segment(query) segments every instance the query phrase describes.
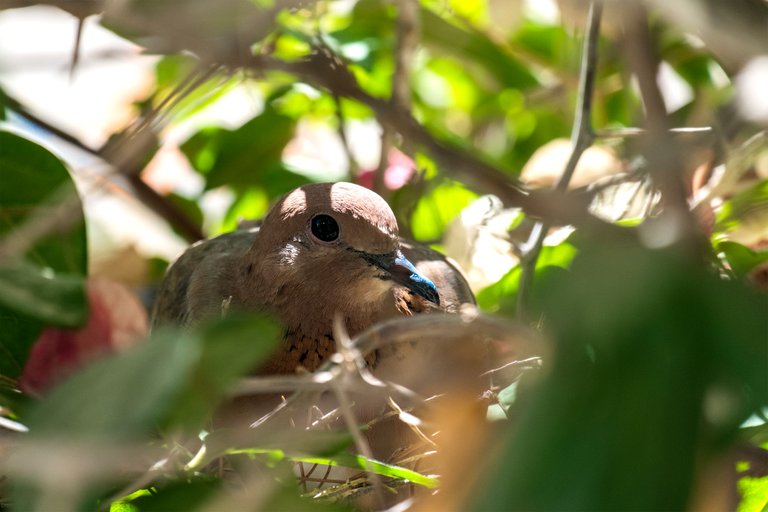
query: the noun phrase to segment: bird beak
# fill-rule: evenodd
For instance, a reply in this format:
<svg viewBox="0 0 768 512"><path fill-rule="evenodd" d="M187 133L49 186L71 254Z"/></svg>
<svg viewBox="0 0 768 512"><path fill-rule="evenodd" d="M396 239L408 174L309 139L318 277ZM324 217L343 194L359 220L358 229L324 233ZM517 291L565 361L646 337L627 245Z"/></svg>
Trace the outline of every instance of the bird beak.
<svg viewBox="0 0 768 512"><path fill-rule="evenodd" d="M385 271L385 273L392 281L405 287L430 302L436 305L440 305L440 301L437 288L433 282L419 273L413 264L398 250L393 253L385 254L363 254L364 259L373 265Z"/></svg>

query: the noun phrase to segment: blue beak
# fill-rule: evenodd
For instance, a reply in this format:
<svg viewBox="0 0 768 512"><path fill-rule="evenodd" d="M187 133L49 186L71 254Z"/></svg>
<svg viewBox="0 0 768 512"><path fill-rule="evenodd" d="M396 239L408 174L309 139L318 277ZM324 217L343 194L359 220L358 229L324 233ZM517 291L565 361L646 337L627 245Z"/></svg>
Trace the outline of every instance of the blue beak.
<svg viewBox="0 0 768 512"><path fill-rule="evenodd" d="M413 264L399 250L389 254L363 254L364 259L375 266L385 271L385 275L394 282L403 286L430 302L436 305L440 305L440 301L438 291L435 285L432 281L420 274Z"/></svg>

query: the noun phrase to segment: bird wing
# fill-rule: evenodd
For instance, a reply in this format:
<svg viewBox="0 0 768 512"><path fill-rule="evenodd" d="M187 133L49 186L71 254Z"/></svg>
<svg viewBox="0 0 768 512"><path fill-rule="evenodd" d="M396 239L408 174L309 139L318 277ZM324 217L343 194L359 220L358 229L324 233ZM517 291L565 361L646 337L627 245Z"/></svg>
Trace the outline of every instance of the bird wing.
<svg viewBox="0 0 768 512"><path fill-rule="evenodd" d="M258 233L258 228L234 231L214 238L198 242L186 250L169 268L160 286L152 312L152 327L163 324L186 325L193 323L203 317L212 315L221 310L222 302L234 297L234 282L236 265L253 243Z"/></svg>

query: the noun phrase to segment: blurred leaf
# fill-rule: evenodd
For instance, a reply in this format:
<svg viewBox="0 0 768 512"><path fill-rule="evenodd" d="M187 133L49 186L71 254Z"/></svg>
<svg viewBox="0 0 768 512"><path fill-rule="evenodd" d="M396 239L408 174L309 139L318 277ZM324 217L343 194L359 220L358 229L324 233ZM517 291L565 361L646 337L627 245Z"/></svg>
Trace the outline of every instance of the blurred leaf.
<svg viewBox="0 0 768 512"><path fill-rule="evenodd" d="M181 212L190 221L197 227L201 229L203 222L203 213L198 202L198 201L184 197L175 193L171 193L165 197L169 202Z"/></svg>
<svg viewBox="0 0 768 512"><path fill-rule="evenodd" d="M88 310L84 288L84 278L78 275L66 274L53 274L33 265L20 262L0 264L0 305L12 310L50 325L73 327L81 325L87 317Z"/></svg>
<svg viewBox="0 0 768 512"><path fill-rule="evenodd" d="M479 196L458 182L445 181L435 187L429 194L422 196L416 206L411 219L412 234L416 240L433 242L441 238L448 224L459 214L461 210Z"/></svg>
<svg viewBox="0 0 768 512"><path fill-rule="evenodd" d="M262 188L250 188L241 192L227 212L221 226L214 234L225 233L236 229L240 220L249 220L260 219L267 213L270 203L270 198Z"/></svg>
<svg viewBox="0 0 768 512"><path fill-rule="evenodd" d="M501 48L478 30L467 27L460 27L449 22L428 9L422 7L421 14L423 44L436 47L440 52L455 55L461 62L477 64L486 72L495 78L502 88L512 88L525 89L536 86L538 82L531 72L508 51Z"/></svg>
<svg viewBox="0 0 768 512"><path fill-rule="evenodd" d="M210 478L197 478L186 481L172 481L131 498L113 503L110 508L110 512L190 512L202 508L206 501L214 495L222 486L222 480Z"/></svg>
<svg viewBox="0 0 768 512"><path fill-rule="evenodd" d="M61 203L66 202L68 207L78 208L82 211L76 188L66 168L58 158L43 147L15 134L0 131L0 238L26 222L32 214L54 218L60 216ZM85 275L87 270L87 259L85 226L80 213L80 220L74 223L71 229L55 230L44 238L36 242L26 256L28 260L44 267L49 267L56 271Z"/></svg>
<svg viewBox="0 0 768 512"><path fill-rule="evenodd" d="M163 331L156 333L151 340L125 353L97 361L54 389L26 413L27 424L36 436L61 438L69 440L86 439L90 441L108 439L133 439L146 435L180 396L186 383L190 381L202 349L200 339L192 333Z"/></svg>
<svg viewBox="0 0 768 512"><path fill-rule="evenodd" d="M2 88L0 88L0 121L4 121L6 118L6 105L8 104L8 100Z"/></svg>
<svg viewBox="0 0 768 512"><path fill-rule="evenodd" d="M86 309L84 291L75 276L85 276L87 269L86 234L79 197L68 171L57 157L39 145L12 133L0 131L0 241L27 222L44 221L62 218L62 209L74 209L75 222L70 229L52 229L50 233L34 243L31 249L21 257L38 267L25 266L25 271L18 274L11 272L10 262L3 265L5 291L0 302L0 350L4 354L0 359L0 374L14 378L20 375L32 344L42 330L44 320L65 325L76 325L85 319ZM68 277L49 281L50 287L43 280L43 269L49 269L55 274ZM45 301L38 306L30 302L44 297ZM68 302L56 304L51 303L66 297ZM14 299L8 294L15 291ZM33 289L23 289L34 284Z"/></svg>
<svg viewBox="0 0 768 512"><path fill-rule="evenodd" d="M194 89L184 91L184 97L179 99L173 106L173 118L176 123L184 120L206 108L225 95L237 85L242 83L238 76L226 78L219 75L215 75L202 83L197 83ZM159 103L174 93L178 86L191 78L195 78L200 71L200 63L198 59L186 54L172 54L163 56L157 63L155 69L156 86L152 98L156 100L156 104L151 106L157 107Z"/></svg>
<svg viewBox="0 0 768 512"><path fill-rule="evenodd" d="M715 231L722 232L726 232L731 230L741 223L754 220L758 223L763 222L768 212L768 180L764 180L751 188L738 194L724 203L717 215L717 222L715 227Z"/></svg>
<svg viewBox="0 0 768 512"><path fill-rule="evenodd" d="M289 117L278 113L273 107L268 105L263 112L236 130L213 128L203 130L194 135L180 147L197 171L205 176L207 190L225 185L242 188L254 185L274 185L274 179L288 179L292 185L295 180L292 173L286 170L281 158L284 147L293 138L295 121Z"/></svg>
<svg viewBox="0 0 768 512"><path fill-rule="evenodd" d="M514 42L534 54L542 58L542 60L560 68L571 69L575 70L577 65L575 58L578 54L574 51L568 52L569 48L573 48L568 41L568 37L563 26L537 23L529 20L522 24L514 36ZM570 63L567 57L571 57Z"/></svg>
<svg viewBox="0 0 768 512"><path fill-rule="evenodd" d="M198 427L213 409L236 377L246 372L271 353L278 334L277 326L261 317L229 317L196 331L159 330L146 342L122 354L97 361L54 389L28 411L26 418L28 425L35 435L70 439L79 438L91 440L110 439L118 440L140 438L149 434L155 425Z"/></svg>
<svg viewBox="0 0 768 512"><path fill-rule="evenodd" d="M256 369L257 364L270 356L281 338L281 328L267 317L247 315L230 314L223 320L209 324L200 329L203 342L199 356L190 379L181 395L174 403L167 420L168 425L180 425L198 428L221 400L237 378Z"/></svg>
<svg viewBox="0 0 768 512"><path fill-rule="evenodd" d="M543 246L537 264L531 296L531 302L530 307L535 311L541 311L541 304L545 297L550 282L557 280L570 266L571 262L577 253L577 249L571 244L566 241L556 246ZM521 270L519 265L512 269L497 282L481 290L477 295L478 305L485 311L498 313L510 317L514 317L516 313L518 292Z"/></svg>
<svg viewBox="0 0 768 512"><path fill-rule="evenodd" d="M728 241L724 241L716 244L716 250L723 253L732 271L739 277L743 277L760 264L768 261L768 251L764 251L756 252L740 244Z"/></svg>
<svg viewBox="0 0 768 512"><path fill-rule="evenodd" d="M436 477L425 475L403 467L385 463L354 454L344 453L329 457L318 457L287 454L278 449L270 449L253 448L247 449L230 450L229 454L269 455L272 460L279 460L285 457L294 462L332 466L338 466L366 470L387 477L405 480L432 489L439 487L439 481Z"/></svg>
<svg viewBox="0 0 768 512"><path fill-rule="evenodd" d="M638 246L623 246L602 241L581 251L567 279L560 279L548 286L544 312L548 328L557 344L549 372L530 396L503 455L473 507L479 510L515 509L530 510L682 510L687 506L697 459L721 449L736 433L739 425L750 413L768 403L768 383L765 378L768 297L758 295L732 282L723 282L698 267L667 253L650 251Z"/></svg>
<svg viewBox="0 0 768 512"><path fill-rule="evenodd" d="M758 478L750 477L742 477L738 482L738 490L742 498L738 507L737 512L764 512L768 507L768 476Z"/></svg>

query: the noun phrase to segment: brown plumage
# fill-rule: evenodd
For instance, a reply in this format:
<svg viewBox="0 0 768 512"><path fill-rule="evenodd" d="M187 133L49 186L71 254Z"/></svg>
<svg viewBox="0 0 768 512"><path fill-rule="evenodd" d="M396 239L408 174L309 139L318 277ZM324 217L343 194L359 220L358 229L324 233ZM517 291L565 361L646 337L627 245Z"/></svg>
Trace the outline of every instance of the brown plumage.
<svg viewBox="0 0 768 512"><path fill-rule="evenodd" d="M474 298L463 276L448 260L428 247L400 239L394 214L382 198L368 189L348 183L307 185L290 192L274 205L259 227L232 232L193 245L169 269L160 288L153 312L153 325L167 323L190 326L206 316L221 314L224 308L265 311L276 315L285 328L284 341L279 351L260 369L260 373L291 373L301 366L313 372L336 349L331 330L335 312L341 313L350 334L355 335L378 321L396 316L435 311L456 312L462 303L474 303ZM368 360L376 365L375 354Z"/></svg>

